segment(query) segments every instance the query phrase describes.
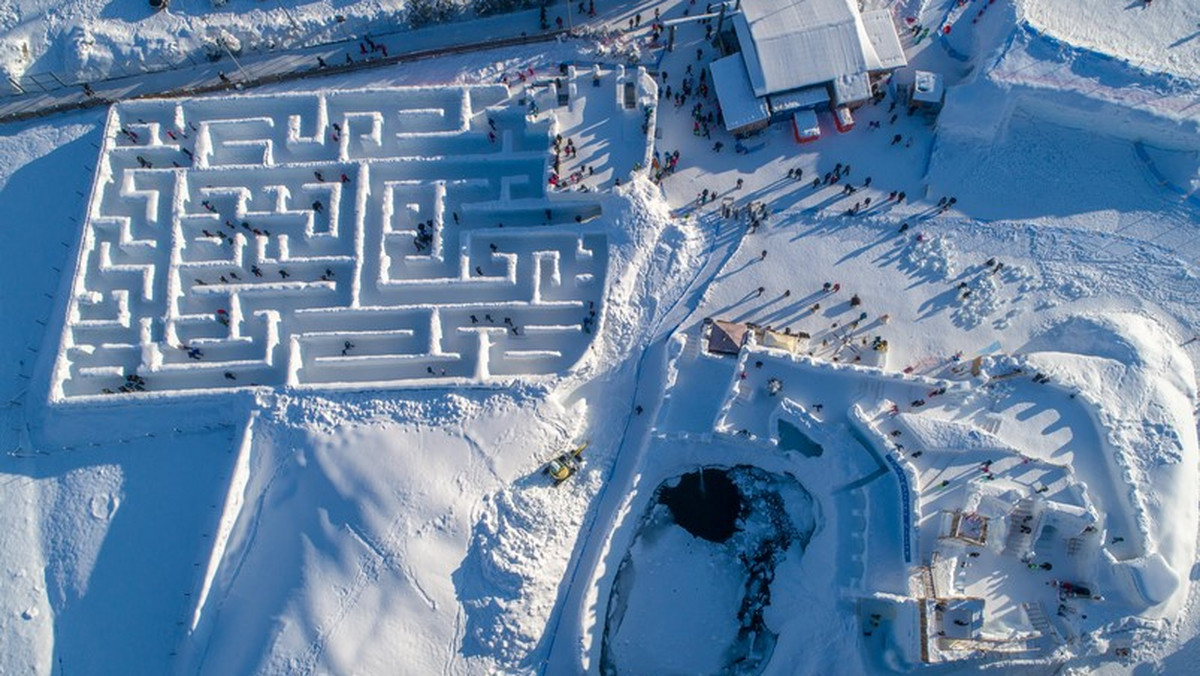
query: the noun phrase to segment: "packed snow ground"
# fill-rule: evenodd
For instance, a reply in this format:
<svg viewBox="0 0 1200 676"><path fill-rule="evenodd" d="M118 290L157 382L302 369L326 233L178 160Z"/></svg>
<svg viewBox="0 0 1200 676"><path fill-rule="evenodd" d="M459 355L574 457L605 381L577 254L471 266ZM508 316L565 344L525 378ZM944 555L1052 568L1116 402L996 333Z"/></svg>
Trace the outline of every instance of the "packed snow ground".
<svg viewBox="0 0 1200 676"><path fill-rule="evenodd" d="M904 43L913 63L951 74L951 97L938 129L885 103L859 111L857 130L841 136L822 118L824 139L797 147L786 129L771 129L739 156L724 133L693 137L689 106L660 105L658 151L681 150L680 168L662 187L626 180L606 228L611 255L602 329L571 376L492 391L231 395L216 402L74 409L66 416L45 408L64 304L71 268L68 251L80 236L85 196L102 140L102 115L89 113L12 127L0 138L6 230L3 305L13 319L0 334L5 354L5 447L1 480L4 586L0 672L103 673L134 662L153 672L386 672L402 662L414 671L572 673L597 669L607 580L627 548L637 504L659 481L707 462L747 461L784 472L795 459L740 439L735 432L769 420L761 405L725 409L721 394L737 390L739 368L759 376L753 362L696 358L696 338L707 316L806 330L826 361L856 315L845 300L858 293L877 333L890 341L884 370L937 378L955 365L952 356L1021 354L1055 376L1055 395L1026 382L1000 403L1018 421L998 427L1014 447L1042 445L1100 478L1087 484L1110 503L1127 492L1142 504L1112 517L1175 524L1192 518L1195 488L1151 494L1195 462L1157 449L1194 447L1194 386L1200 317L1194 308L1197 211L1184 197L1196 190L1198 161L1187 132L1197 109L1177 103L1196 91L1184 41L1185 3L1111 12L1111 26L1138 21L1137 30L1093 31L1088 9L1059 3L1025 3L1023 16L1057 40L1134 64L1035 83L1044 104L994 108L1016 73L1063 70L1033 39L989 61L1014 30L1016 10L1000 2L971 24L978 2L898 4L895 15L935 27L954 15L949 38ZM875 672L884 646L865 640L858 614L830 597L844 580L897 556L901 531L891 517L898 490L878 481L870 489L892 512L839 506L820 461L799 461L825 520L795 573L778 577L770 623L782 637L769 673ZM563 60L638 51L655 60L645 27L588 43L498 54L481 70L478 57L448 59L340 79L329 88L494 81L529 67L552 77ZM1195 670L1200 616L1192 594L1181 618L1140 633L1130 662L1114 666L1106 655L1077 659L1072 666L1127 673L1144 661L1173 674ZM603 189L644 150L572 120L562 132L581 140L579 164L599 164ZM1065 423L1078 436L1092 424L1129 462L1113 473L1061 445ZM539 472L544 460L580 438L590 440L585 473L555 490ZM703 189L766 206L771 216L755 231L694 202ZM1195 526L1173 533L1145 530L1186 587ZM679 29L679 48L658 64L674 87L702 44L702 26ZM786 178L790 168L821 176L839 162L853 166L854 197ZM1075 94L1081 89L1136 125L1077 123L1097 119ZM1088 418L1066 387L1089 392L1113 414ZM868 195L876 205L855 219L841 213ZM1136 330L1111 330L1117 313L1137 315ZM995 110L979 135L962 121ZM908 192L906 204L878 206L892 189ZM1013 673L1059 668L1047 661L1010 667ZM707 434L719 442L677 443L673 436ZM852 372L841 383L852 393L869 380ZM823 401L802 391L792 401L805 408ZM936 215L938 197L953 195L955 207ZM953 54L966 55L980 72L972 77ZM666 3L664 18L680 16L686 4ZM820 292L825 281L842 284L833 300ZM1006 267L994 276L985 262L994 256ZM242 431L257 410L250 444ZM805 379L785 375L785 389Z"/></svg>

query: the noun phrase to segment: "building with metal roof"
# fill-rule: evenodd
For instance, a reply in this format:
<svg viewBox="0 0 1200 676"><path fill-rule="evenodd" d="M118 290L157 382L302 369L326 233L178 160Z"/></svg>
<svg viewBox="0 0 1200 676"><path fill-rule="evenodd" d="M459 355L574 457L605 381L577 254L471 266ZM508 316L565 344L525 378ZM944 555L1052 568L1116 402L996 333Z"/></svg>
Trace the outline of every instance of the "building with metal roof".
<svg viewBox="0 0 1200 676"><path fill-rule="evenodd" d="M734 109L744 111L752 107L743 99L751 95L769 107L769 102L795 102L798 92L805 92L801 98L823 104L822 97L813 95L814 91L827 90L830 107L852 107L871 99L873 80L905 65L907 61L891 16L887 10L860 12L856 0L743 0L727 22L731 28L721 37L728 51L740 53L739 61L720 60L725 87L715 87L723 111ZM742 128L726 119L726 128L733 132ZM745 66L741 73L734 72L730 66L739 62ZM744 81L733 85L734 76Z"/></svg>

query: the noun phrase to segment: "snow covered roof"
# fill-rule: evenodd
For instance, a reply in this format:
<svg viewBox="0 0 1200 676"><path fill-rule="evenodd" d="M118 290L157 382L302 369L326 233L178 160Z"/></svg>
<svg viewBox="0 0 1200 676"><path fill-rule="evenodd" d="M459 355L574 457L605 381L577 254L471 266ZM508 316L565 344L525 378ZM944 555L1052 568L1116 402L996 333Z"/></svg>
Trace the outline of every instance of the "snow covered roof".
<svg viewBox="0 0 1200 676"><path fill-rule="evenodd" d="M784 93L771 95L768 100L773 113L779 113L794 110L819 107L829 102L831 96L826 86L814 86Z"/></svg>
<svg viewBox="0 0 1200 676"><path fill-rule="evenodd" d="M912 98L915 101L925 103L941 103L944 92L943 80L941 74L918 70L915 74Z"/></svg>
<svg viewBox="0 0 1200 676"><path fill-rule="evenodd" d="M833 85L835 104L842 105L864 101L870 97L870 89L869 76L865 71L841 76L834 78Z"/></svg>
<svg viewBox="0 0 1200 676"><path fill-rule="evenodd" d="M800 352L803 346L802 339L807 338L807 334L802 335L796 334L786 334L782 332L771 330L767 330L763 332L762 345L765 347L783 350L794 354Z"/></svg>
<svg viewBox="0 0 1200 676"><path fill-rule="evenodd" d="M945 632L945 636L949 638L969 639L977 636L982 624L982 618L985 605L983 599L969 597L948 599L944 601L944 609L941 614L942 618L941 630Z"/></svg>
<svg viewBox="0 0 1200 676"><path fill-rule="evenodd" d="M747 76L747 69L741 53L737 53L712 62L709 66L715 90L719 100L726 130L734 131L769 120L769 113L765 100L758 97L752 89Z"/></svg>
<svg viewBox="0 0 1200 676"><path fill-rule="evenodd" d="M890 12L885 9L881 9L862 13L862 21L871 49L867 50L868 65L870 71L896 69L908 64Z"/></svg>
<svg viewBox="0 0 1200 676"><path fill-rule="evenodd" d="M886 10L871 12L869 21L860 13L854 0L744 0L741 13L733 16L733 25L743 52L753 90L759 96L839 80L848 94L858 92L867 72L896 67L906 63L891 17Z"/></svg>
<svg viewBox="0 0 1200 676"><path fill-rule="evenodd" d="M796 112L793 117L793 122L797 136L800 140L810 140L820 137L820 131L819 122L815 111L808 109L803 109Z"/></svg>

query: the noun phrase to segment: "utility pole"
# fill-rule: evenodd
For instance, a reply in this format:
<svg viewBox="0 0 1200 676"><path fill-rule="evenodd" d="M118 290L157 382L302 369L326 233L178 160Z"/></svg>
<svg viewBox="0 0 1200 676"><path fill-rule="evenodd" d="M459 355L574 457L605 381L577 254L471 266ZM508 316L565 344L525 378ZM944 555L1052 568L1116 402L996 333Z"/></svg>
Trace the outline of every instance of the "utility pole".
<svg viewBox="0 0 1200 676"><path fill-rule="evenodd" d="M222 36L218 36L218 41L234 63L242 77L243 82L248 84L250 82L250 78L236 57L229 48Z"/></svg>
<svg viewBox="0 0 1200 676"><path fill-rule="evenodd" d="M297 34L298 38L301 30L299 25L287 8L282 4L281 0L276 0L277 4L291 23Z"/></svg>

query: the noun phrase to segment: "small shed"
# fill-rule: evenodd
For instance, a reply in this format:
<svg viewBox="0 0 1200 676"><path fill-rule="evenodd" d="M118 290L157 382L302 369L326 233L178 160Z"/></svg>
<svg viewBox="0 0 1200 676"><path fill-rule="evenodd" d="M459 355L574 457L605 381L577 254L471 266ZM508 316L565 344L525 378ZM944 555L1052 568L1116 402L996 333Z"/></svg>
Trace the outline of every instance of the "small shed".
<svg viewBox="0 0 1200 676"><path fill-rule="evenodd" d="M707 351L712 354L720 354L735 355L739 353L749 331L749 327L743 323L736 323L723 320L716 320L711 323L707 347Z"/></svg>
<svg viewBox="0 0 1200 676"><path fill-rule="evenodd" d="M812 142L818 139L821 135L819 123L816 111L809 109L797 111L793 117L793 124L794 134L797 142L802 143Z"/></svg>
<svg viewBox="0 0 1200 676"><path fill-rule="evenodd" d="M910 99L913 104L921 108L935 111L940 110L943 104L945 95L943 78L940 74L927 71L918 70L915 74L915 78L910 93Z"/></svg>
<svg viewBox="0 0 1200 676"><path fill-rule="evenodd" d="M942 600L940 604L940 630L947 639L977 639L982 628L985 603L983 599L975 597L962 597Z"/></svg>
<svg viewBox="0 0 1200 676"><path fill-rule="evenodd" d="M715 92L718 98L725 127L732 134L743 135L765 128L769 123L770 115L765 99L755 95L748 76L742 54L740 52L710 63L709 67Z"/></svg>
<svg viewBox="0 0 1200 676"><path fill-rule="evenodd" d="M837 129L840 133L845 133L853 129L855 122L852 114L848 107L840 106L833 110L835 125Z"/></svg>

